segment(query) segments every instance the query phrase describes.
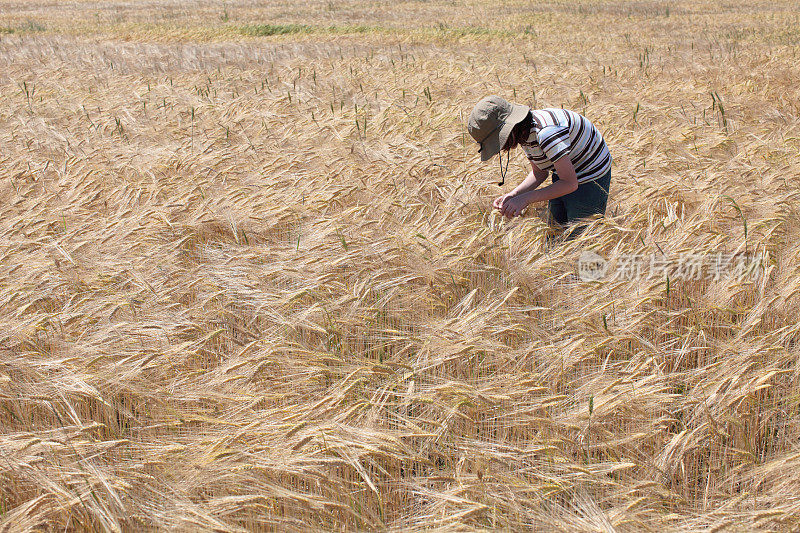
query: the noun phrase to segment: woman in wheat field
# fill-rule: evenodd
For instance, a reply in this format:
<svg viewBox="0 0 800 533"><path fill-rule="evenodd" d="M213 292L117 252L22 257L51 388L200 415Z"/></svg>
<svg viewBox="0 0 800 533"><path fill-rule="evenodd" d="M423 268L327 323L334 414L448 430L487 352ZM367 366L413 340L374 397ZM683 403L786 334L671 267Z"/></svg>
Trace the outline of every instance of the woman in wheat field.
<svg viewBox="0 0 800 533"><path fill-rule="evenodd" d="M612 158L602 135L586 117L572 111L558 108L534 110L524 105L511 103L498 96L489 96L478 102L472 111L467 125L470 134L480 146L481 161L485 161L500 153L502 185L505 179L502 161L502 151L506 152L519 145L526 154L532 169L526 178L510 192L495 199L492 205L507 217L519 216L529 204L548 201L551 221L570 229L567 239L575 238L586 226L575 223L584 218L605 213L610 183ZM538 189L547 177L552 170L552 184Z"/></svg>

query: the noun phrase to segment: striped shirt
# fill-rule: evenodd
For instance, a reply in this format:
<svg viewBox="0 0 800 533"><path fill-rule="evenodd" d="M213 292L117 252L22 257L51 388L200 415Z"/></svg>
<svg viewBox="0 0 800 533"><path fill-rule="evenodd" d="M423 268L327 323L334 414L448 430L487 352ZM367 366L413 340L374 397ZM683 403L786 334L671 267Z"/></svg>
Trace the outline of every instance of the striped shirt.
<svg viewBox="0 0 800 533"><path fill-rule="evenodd" d="M550 170L553 166L553 162L564 156L568 155L575 169L579 184L592 181L602 176L610 169L612 161L611 155L601 134L587 118L570 110L553 108L531 111L535 123L527 140L520 143L529 160L541 170Z"/></svg>

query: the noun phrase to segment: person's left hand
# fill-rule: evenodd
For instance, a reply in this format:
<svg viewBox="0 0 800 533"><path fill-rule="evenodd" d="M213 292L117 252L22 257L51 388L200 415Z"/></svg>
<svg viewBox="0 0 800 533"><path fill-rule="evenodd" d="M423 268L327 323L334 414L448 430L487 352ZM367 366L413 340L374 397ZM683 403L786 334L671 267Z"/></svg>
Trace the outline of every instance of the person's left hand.
<svg viewBox="0 0 800 533"><path fill-rule="evenodd" d="M493 207L499 210L501 209L504 202L505 202L507 198L512 197L515 195L512 193L507 193L497 198L493 201Z"/></svg>
<svg viewBox="0 0 800 533"><path fill-rule="evenodd" d="M506 199L505 200L500 208L500 213L509 218L520 215L528 204L518 196L514 196Z"/></svg>

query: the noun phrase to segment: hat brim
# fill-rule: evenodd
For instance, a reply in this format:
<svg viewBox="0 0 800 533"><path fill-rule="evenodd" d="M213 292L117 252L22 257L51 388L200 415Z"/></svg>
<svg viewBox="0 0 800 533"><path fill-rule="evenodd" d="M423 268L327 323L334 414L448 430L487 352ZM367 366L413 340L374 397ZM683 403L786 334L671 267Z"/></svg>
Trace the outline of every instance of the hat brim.
<svg viewBox="0 0 800 533"><path fill-rule="evenodd" d="M508 139L515 125L524 120L530 110L528 106L517 104L512 104L512 111L504 122L502 126L493 132L483 141L480 152L481 160L483 162L487 161L500 152Z"/></svg>

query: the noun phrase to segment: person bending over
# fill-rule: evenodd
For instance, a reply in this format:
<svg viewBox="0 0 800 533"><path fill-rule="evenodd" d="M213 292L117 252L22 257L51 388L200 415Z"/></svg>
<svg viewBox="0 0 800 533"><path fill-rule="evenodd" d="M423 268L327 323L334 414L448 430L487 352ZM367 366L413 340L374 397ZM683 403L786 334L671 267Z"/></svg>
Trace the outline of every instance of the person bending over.
<svg viewBox="0 0 800 533"><path fill-rule="evenodd" d="M586 117L573 111L557 108L534 110L524 105L511 103L495 95L484 98L476 104L470 115L467 126L469 133L480 146L481 161L486 161L499 153L502 179L500 185L504 184L508 163L503 170L502 154L520 145L533 168L524 180L510 192L495 199L492 205L508 218L520 215L529 204L548 201L551 221L568 230L567 239L576 238L586 226L578 221L596 214L604 215L610 186L612 157L600 132ZM539 188L552 170L552 184Z"/></svg>

